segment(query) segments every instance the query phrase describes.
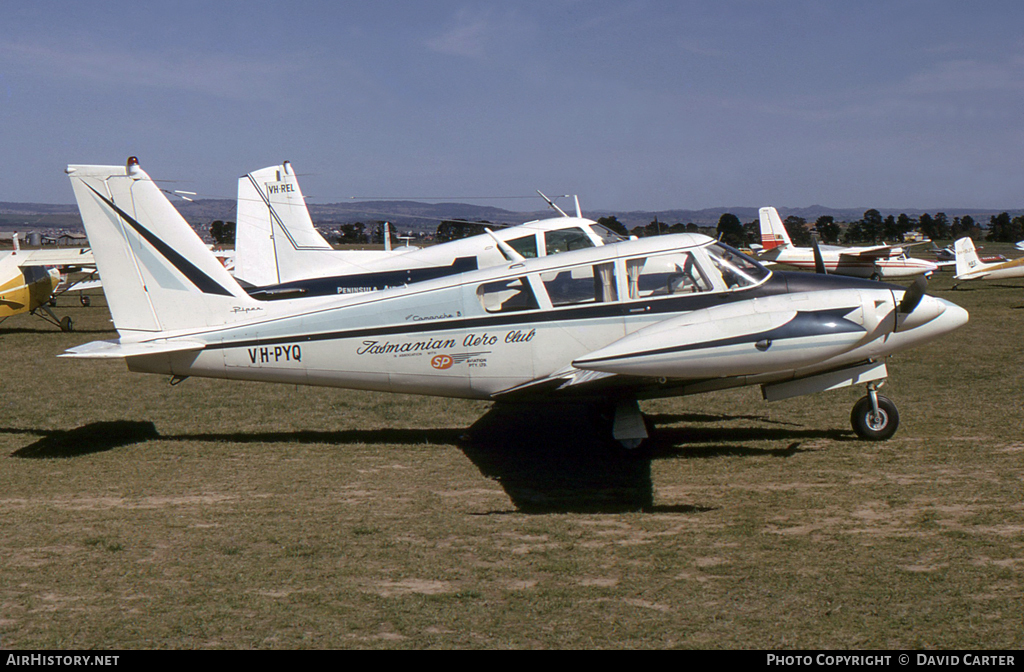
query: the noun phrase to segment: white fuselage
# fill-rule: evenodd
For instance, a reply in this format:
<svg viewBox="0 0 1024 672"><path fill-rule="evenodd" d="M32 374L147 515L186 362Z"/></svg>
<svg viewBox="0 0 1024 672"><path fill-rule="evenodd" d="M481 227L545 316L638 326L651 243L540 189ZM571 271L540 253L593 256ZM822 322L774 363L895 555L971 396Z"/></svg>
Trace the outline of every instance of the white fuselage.
<svg viewBox="0 0 1024 672"><path fill-rule="evenodd" d="M884 279L907 278L938 271L938 265L927 260L912 258L902 254L885 257L856 257L849 254L858 252L858 248L832 248L823 245L820 249L825 268L828 272L847 276L868 278L874 275ZM777 256L765 255L766 259L804 270L815 270L815 262L812 248L781 248Z"/></svg>
<svg viewBox="0 0 1024 672"><path fill-rule="evenodd" d="M846 289L839 283L811 291L785 292L784 275L732 290L720 274L715 278L701 237L668 236L629 242L360 295L267 303L260 319L211 329L190 330L176 335L161 333L161 341L178 338L205 343L203 350L129 357L129 369L140 371L486 399L520 386L568 373L640 376L666 386L640 392L647 396L687 394L686 384L712 379L721 387L788 380L885 356L939 336L966 321L966 312L953 304L928 296L904 324L896 311L901 292L879 284ZM635 278L636 259L658 259L684 249L694 255L711 283L698 293L638 296ZM604 300L553 306L554 276L570 280L597 266L615 270ZM508 282L531 288L536 304L509 311L496 309ZM817 333L786 333L798 315L835 313L832 323L817 321ZM767 345L750 336L769 333ZM836 321L847 326L830 332ZM706 381L691 391L707 390Z"/></svg>
<svg viewBox="0 0 1024 672"><path fill-rule="evenodd" d="M1020 258L1004 262L987 264L979 262L970 270L964 273L957 274L954 279L958 281L980 279L992 280L1024 277L1024 258Z"/></svg>

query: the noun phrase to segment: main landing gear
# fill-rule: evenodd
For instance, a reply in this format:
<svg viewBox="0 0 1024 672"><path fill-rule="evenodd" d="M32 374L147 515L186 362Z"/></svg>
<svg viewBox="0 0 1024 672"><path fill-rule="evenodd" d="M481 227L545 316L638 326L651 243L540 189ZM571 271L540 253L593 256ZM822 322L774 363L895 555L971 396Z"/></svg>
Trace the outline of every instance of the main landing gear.
<svg viewBox="0 0 1024 672"><path fill-rule="evenodd" d="M55 315L48 305L44 304L32 311L32 314L58 327L63 332L73 332L73 323L70 316L66 316L59 318ZM35 312L41 310L42 313Z"/></svg>
<svg viewBox="0 0 1024 672"><path fill-rule="evenodd" d="M887 440L893 436L899 426L899 415L895 404L886 397L877 394L877 389L881 386L873 382L868 385L868 395L862 398L854 405L851 415L851 423L854 430L861 439L877 441Z"/></svg>
<svg viewBox="0 0 1024 672"><path fill-rule="evenodd" d="M611 405L602 407L599 413L610 430L611 438L627 455L636 456L642 455L650 445L649 433L651 428L647 419L643 414L636 399L622 399Z"/></svg>

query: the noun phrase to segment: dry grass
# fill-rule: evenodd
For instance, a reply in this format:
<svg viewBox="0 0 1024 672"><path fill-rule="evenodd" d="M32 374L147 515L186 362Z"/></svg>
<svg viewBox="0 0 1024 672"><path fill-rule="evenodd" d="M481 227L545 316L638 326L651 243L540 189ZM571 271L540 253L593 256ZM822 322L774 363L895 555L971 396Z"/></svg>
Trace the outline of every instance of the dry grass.
<svg viewBox="0 0 1024 672"><path fill-rule="evenodd" d="M626 460L603 444L579 413L515 415L475 402L193 379L173 388L161 377L128 374L122 364L61 361L54 356L70 345L113 336L101 297L90 309L62 300L81 331L67 335L25 316L0 325L4 370L0 395L0 645L11 648L420 648L427 647L1020 648L1024 643L1024 420L1024 281L978 284L950 293L948 275L932 281L932 291L970 309L972 323L937 344L894 358L887 392L899 405L904 424L887 444L860 443L849 428L848 412L862 390L845 390L768 405L752 389L644 404L661 429L653 456Z"/></svg>

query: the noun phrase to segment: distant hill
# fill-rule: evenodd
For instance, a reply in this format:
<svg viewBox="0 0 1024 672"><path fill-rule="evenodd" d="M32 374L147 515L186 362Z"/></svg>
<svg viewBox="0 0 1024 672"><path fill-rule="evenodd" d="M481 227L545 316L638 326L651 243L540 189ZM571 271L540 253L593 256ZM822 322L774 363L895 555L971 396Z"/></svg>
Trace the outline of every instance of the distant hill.
<svg viewBox="0 0 1024 672"><path fill-rule="evenodd" d="M371 223L385 220L404 230L433 232L443 219L459 219L490 222L494 224L518 224L555 215L551 209L528 212L517 212L494 207L459 203L429 203L404 201L359 201L308 205L312 219L317 224L329 226L355 222ZM745 223L758 218L758 207L737 206L694 210L678 209L655 211L630 211L584 210L584 216L595 220L601 217L614 216L629 229L648 224L656 219L666 224L693 223L699 226L715 226L723 213L731 213ZM18 203L0 202L0 229L81 229L81 222L76 205ZM176 201L175 206L186 220L195 225L206 225L215 220L233 221L235 217L235 201L227 199L203 199L192 202ZM820 216L831 216L838 222L858 221L869 208L836 209L818 205L797 208L777 206L782 217L799 216L812 223ZM914 217L926 212L932 215L942 210L950 219L970 215L981 224L987 224L990 216L1006 211L1013 217L1024 213L1022 209L879 209L883 216L905 214Z"/></svg>

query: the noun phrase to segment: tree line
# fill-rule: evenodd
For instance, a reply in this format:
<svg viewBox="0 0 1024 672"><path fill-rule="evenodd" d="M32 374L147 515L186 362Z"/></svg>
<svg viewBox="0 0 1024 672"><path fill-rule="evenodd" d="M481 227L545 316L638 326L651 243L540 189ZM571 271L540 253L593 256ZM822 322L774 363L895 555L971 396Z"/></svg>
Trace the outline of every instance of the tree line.
<svg viewBox="0 0 1024 672"><path fill-rule="evenodd" d="M847 223L836 222L832 216L821 216L811 225L802 217L788 216L783 223L794 245L811 246L814 233L825 244L876 244L901 240L905 234L917 230L930 240L950 240L968 236L976 240L983 239L996 242L1014 242L1024 239L1024 216L1010 217L1007 212L991 216L987 231L969 215L951 219L943 211L932 215L926 212L914 218L906 214L883 216L877 209L868 209L860 220ZM738 217L730 213L723 213L715 230L715 237L729 245L744 247L760 243L760 224L758 219L744 224ZM668 225L656 219L647 225L635 227L628 231L614 216L597 220L621 234L642 237L669 233L696 232L702 229L693 223Z"/></svg>
<svg viewBox="0 0 1024 672"><path fill-rule="evenodd" d="M868 209L860 220L844 224L836 222L832 216L821 216L811 225L802 217L788 216L783 223L794 245L810 246L814 233L825 244L875 244L901 240L904 234L917 230L931 240L950 240L968 236L976 240L982 239L995 242L1014 242L1024 239L1024 216L1010 217L1007 212L991 216L987 231L970 216L954 217L951 221L943 211L932 215L924 213L915 218L904 214L883 217L877 209ZM621 235L642 237L679 233L712 233L712 227L702 227L691 222L669 224L656 219L648 224L629 229L614 216L600 217L597 222ZM714 229L714 236L731 246L744 247L760 243L760 228L759 219L743 224L733 213L723 213ZM384 221L378 221L368 226L361 222L339 224L335 241L340 244L383 243ZM482 234L490 223L454 219L441 221L436 230L434 239L440 243ZM210 234L218 244L234 243L235 223L216 220L211 224ZM397 233L392 229L392 239Z"/></svg>

